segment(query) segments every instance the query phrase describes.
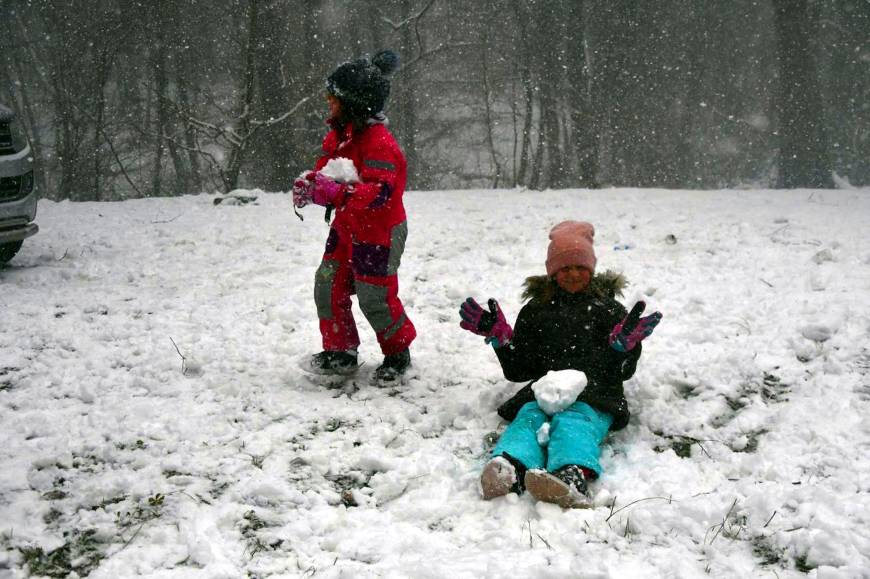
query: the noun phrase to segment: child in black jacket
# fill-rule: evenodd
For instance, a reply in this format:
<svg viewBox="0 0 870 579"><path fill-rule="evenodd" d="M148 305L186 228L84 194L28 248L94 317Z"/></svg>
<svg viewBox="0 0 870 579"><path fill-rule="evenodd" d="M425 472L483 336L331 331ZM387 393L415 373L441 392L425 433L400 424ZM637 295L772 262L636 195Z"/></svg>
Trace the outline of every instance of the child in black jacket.
<svg viewBox="0 0 870 579"><path fill-rule="evenodd" d="M486 337L486 342L493 345L506 379L517 382L532 381L498 409L500 415L511 422L493 451L493 457L483 470L481 481L484 498L489 499L525 489L538 499L568 507L589 506L587 482L600 476L599 445L609 431L624 428L629 416L622 383L633 375L642 350L641 341L650 335L661 318L660 312L641 318L644 302L638 302L629 314L615 298L625 284L623 277L610 273L595 275L596 260L593 247L594 227L587 222L565 221L551 229L546 267L548 275L527 278L524 296L529 301L521 310L513 330L495 300L489 299L487 312L472 298L466 299L460 310L462 328ZM575 402L562 411L547 417L536 399L531 385L550 371L580 370L586 375L587 385ZM549 422L549 437L545 449L538 441L538 431Z"/></svg>

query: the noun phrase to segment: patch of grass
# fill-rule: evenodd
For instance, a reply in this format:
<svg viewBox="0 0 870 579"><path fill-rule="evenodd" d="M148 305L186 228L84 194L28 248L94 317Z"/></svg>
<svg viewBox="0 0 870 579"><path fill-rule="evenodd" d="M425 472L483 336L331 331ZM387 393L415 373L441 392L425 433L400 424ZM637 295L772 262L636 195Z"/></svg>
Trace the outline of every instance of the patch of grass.
<svg viewBox="0 0 870 579"><path fill-rule="evenodd" d="M146 444L142 439L138 439L134 442L130 443L126 443L120 442L115 444L115 447L119 450L144 450L148 448L147 442Z"/></svg>
<svg viewBox="0 0 870 579"><path fill-rule="evenodd" d="M795 566L798 571L804 573L808 573L817 567L809 563L808 563L806 554L800 556L795 559Z"/></svg>
<svg viewBox="0 0 870 579"><path fill-rule="evenodd" d="M212 480L213 484L209 492L213 499L217 499L221 497L231 485L231 483L226 481L222 481Z"/></svg>
<svg viewBox="0 0 870 579"><path fill-rule="evenodd" d="M309 432L310 435L315 436L322 432L334 432L340 429L354 429L360 426L360 421L345 421L337 417L331 417L322 424L318 421L311 425Z"/></svg>
<svg viewBox="0 0 870 579"><path fill-rule="evenodd" d="M85 577L98 567L105 555L102 550L100 542L96 538L96 530L91 529L82 531L75 530L64 533L65 543L56 549L46 552L39 546L20 547L19 551L29 571L30 575L57 578L65 578L74 573L81 577Z"/></svg>
<svg viewBox="0 0 870 579"><path fill-rule="evenodd" d="M105 464L106 461L102 458L92 453L88 454L79 454L73 453L72 463L71 467L76 470L89 473L97 473L98 468Z"/></svg>
<svg viewBox="0 0 870 579"><path fill-rule="evenodd" d="M741 449L731 449L735 452L742 453L753 453L757 451L759 443L759 439L769 431L766 429L760 429L758 430L747 433L747 444Z"/></svg>
<svg viewBox="0 0 870 579"><path fill-rule="evenodd" d="M271 526L256 514L255 510L250 510L244 514L240 529L242 535L246 541L251 559L259 552L276 550L283 544L284 540L274 537L269 538L260 536L258 532Z"/></svg>
<svg viewBox="0 0 870 579"><path fill-rule="evenodd" d="M760 560L761 564L765 566L782 566L785 558L785 550L773 547L769 542L765 536L757 536L752 541L752 545L753 555Z"/></svg>
<svg viewBox="0 0 870 579"><path fill-rule="evenodd" d="M341 497L341 503L347 507L354 507L358 506L352 490L366 488L373 473L352 472L348 474L332 475L327 475L325 478L331 482L337 489Z"/></svg>
<svg viewBox="0 0 870 579"><path fill-rule="evenodd" d="M141 525L149 521L159 518L162 514L162 509L165 497L161 494L157 493L146 500L145 504L138 504L132 510L119 512L117 515L116 523L119 528L127 528L137 525Z"/></svg>
<svg viewBox="0 0 870 579"><path fill-rule="evenodd" d="M91 510L97 510L111 505L118 504L126 500L127 496L121 495L123 496L114 497L107 499L102 500L101 502L91 507Z"/></svg>
<svg viewBox="0 0 870 579"><path fill-rule="evenodd" d="M62 517L63 513L57 509L52 508L43 516L43 520L46 525L50 525L58 521Z"/></svg>
<svg viewBox="0 0 870 579"><path fill-rule="evenodd" d="M730 397L726 396L725 399L726 403L731 411L738 412L747 406L749 403L745 396L745 390L734 397Z"/></svg>
<svg viewBox="0 0 870 579"><path fill-rule="evenodd" d="M732 541L741 539L747 528L748 520L747 516L735 510L739 501L735 498L733 502L723 518L722 521L710 527L707 532L704 543L707 544L707 538L710 537L709 544L712 545L720 535Z"/></svg>
<svg viewBox="0 0 870 579"><path fill-rule="evenodd" d="M268 526L266 522L258 516L254 510L250 510L243 515L244 522L242 524L241 530L243 535L251 533L267 527Z"/></svg>
<svg viewBox="0 0 870 579"><path fill-rule="evenodd" d="M700 388L696 385L689 382L678 379L672 383L674 390L679 397L686 400L698 396L702 388Z"/></svg>
<svg viewBox="0 0 870 579"><path fill-rule="evenodd" d="M354 471L347 474L327 475L325 478L335 485L339 491L341 491L362 488L368 485L371 476L372 475Z"/></svg>
<svg viewBox="0 0 870 579"><path fill-rule="evenodd" d="M698 445L705 454L708 454L702 443L708 441L702 441L693 437L678 435L667 435L661 432L653 432L658 436L666 440L667 444L661 444L654 446L653 451L661 453L669 449L673 450L678 457L683 458L691 458L691 449L693 445Z"/></svg>
<svg viewBox="0 0 870 579"><path fill-rule="evenodd" d="M0 368L0 391L3 391L12 389L14 385L11 378L7 378L10 374L19 370L19 368L7 366Z"/></svg>
<svg viewBox="0 0 870 579"><path fill-rule="evenodd" d="M762 381L761 394L764 400L770 402L780 402L788 400L786 396L792 388L787 384L783 384L778 376L765 372Z"/></svg>

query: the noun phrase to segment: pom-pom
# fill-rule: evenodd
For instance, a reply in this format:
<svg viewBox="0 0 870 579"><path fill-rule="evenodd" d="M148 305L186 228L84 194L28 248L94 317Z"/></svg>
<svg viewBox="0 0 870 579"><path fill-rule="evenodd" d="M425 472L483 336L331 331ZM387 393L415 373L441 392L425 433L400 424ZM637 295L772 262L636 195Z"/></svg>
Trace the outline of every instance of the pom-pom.
<svg viewBox="0 0 870 579"><path fill-rule="evenodd" d="M372 59L372 63L385 75L391 75L398 69L400 62L399 55L390 50L382 50L375 55Z"/></svg>

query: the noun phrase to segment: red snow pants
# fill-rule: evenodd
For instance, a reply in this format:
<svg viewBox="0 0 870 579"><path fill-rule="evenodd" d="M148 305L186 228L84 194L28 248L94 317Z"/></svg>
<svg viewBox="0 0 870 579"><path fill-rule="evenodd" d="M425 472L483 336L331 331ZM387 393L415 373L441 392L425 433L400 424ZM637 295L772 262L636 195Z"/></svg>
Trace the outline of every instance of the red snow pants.
<svg viewBox="0 0 870 579"><path fill-rule="evenodd" d="M357 350L360 341L352 311L351 295L356 294L360 308L376 335L383 354L390 355L406 350L416 336L415 327L408 317L398 296L398 280L397 273L407 236L407 221L392 227L388 244L353 243L351 234L346 228L333 226L330 230L323 259L316 273L314 293L322 339L323 349L327 351Z"/></svg>

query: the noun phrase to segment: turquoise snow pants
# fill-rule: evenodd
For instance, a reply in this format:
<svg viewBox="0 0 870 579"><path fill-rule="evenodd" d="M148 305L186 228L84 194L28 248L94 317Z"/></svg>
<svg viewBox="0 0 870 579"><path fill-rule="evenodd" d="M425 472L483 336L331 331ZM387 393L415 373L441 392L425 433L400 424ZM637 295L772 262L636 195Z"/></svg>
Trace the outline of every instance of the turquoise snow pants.
<svg viewBox="0 0 870 579"><path fill-rule="evenodd" d="M564 466L573 464L585 467L600 475L601 467L598 460L600 455L599 445L607 434L613 419L609 414L597 411L586 403L577 401L563 411L549 417L542 411L536 402L529 402L522 407L514 420L503 433L492 453L493 457L506 453L519 461L529 469L544 469L551 473ZM538 443L537 432L549 418L550 422L549 440L546 449Z"/></svg>

